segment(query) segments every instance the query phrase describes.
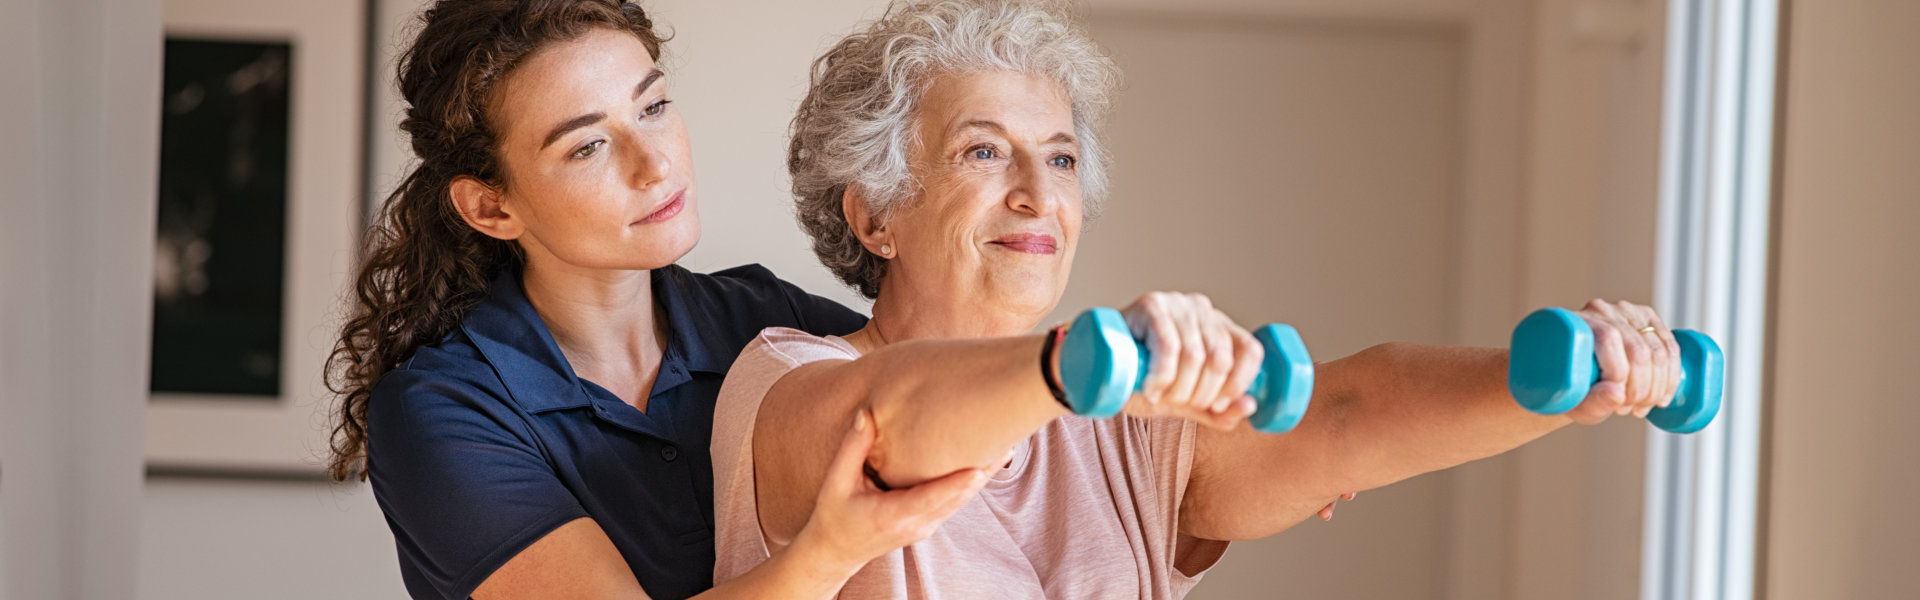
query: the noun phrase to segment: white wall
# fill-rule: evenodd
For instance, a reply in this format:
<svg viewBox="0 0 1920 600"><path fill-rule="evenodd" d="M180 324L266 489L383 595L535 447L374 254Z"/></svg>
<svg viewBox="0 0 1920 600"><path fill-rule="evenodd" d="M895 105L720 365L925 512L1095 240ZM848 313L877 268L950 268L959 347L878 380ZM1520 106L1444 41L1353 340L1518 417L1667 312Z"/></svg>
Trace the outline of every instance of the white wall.
<svg viewBox="0 0 1920 600"><path fill-rule="evenodd" d="M1783 42L1784 82L1775 292L1768 473L1762 558L1764 591L1768 598L1912 598L1918 588L1911 568L1920 561L1920 518L1913 509L1913 498L1920 497L1919 440L1910 430L1920 419L1920 397L1908 377L1920 352L1920 315L1912 306L1920 292L1920 236L1920 69L1915 68L1920 42L1911 32L1920 24L1920 4L1904 0L1804 0L1790 3L1789 28Z"/></svg>
<svg viewBox="0 0 1920 600"><path fill-rule="evenodd" d="M190 600L270 598L323 600L345 598L373 600L406 598L390 533L366 484L332 485L314 482L247 479L195 479L171 477L150 479L145 487L139 549L139 597L149 600Z"/></svg>

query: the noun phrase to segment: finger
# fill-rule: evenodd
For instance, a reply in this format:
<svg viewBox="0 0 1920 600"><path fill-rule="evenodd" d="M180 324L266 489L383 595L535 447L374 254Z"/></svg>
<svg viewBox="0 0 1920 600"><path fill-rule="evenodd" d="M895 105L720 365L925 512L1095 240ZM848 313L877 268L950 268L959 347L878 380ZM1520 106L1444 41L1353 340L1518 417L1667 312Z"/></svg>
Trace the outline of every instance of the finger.
<svg viewBox="0 0 1920 600"><path fill-rule="evenodd" d="M1684 377L1681 360L1681 351L1675 334L1659 315L1658 312L1650 309L1649 313L1651 317L1650 323L1657 328L1660 335L1661 341L1667 350L1667 387L1659 395L1658 406L1665 407L1670 405Z"/></svg>
<svg viewBox="0 0 1920 600"><path fill-rule="evenodd" d="M1610 326L1594 327L1595 341L1595 356L1601 370L1601 377L1590 390L1580 407L1589 419L1604 419L1606 415L1614 412L1625 402L1626 378L1630 366L1621 335L1617 329Z"/></svg>
<svg viewBox="0 0 1920 600"><path fill-rule="evenodd" d="M1357 492L1350 492L1342 495L1340 499L1351 501L1357 496Z"/></svg>
<svg viewBox="0 0 1920 600"><path fill-rule="evenodd" d="M1657 318L1651 307L1636 305L1639 310L1641 322L1652 329L1642 336L1649 355L1647 371L1649 382L1647 397L1636 409L1635 417L1643 418L1663 401L1662 393L1671 387L1669 363L1672 362L1662 328L1654 323Z"/></svg>
<svg viewBox="0 0 1920 600"><path fill-rule="evenodd" d="M1176 320L1168 311L1167 303L1161 299L1163 295L1153 294L1142 300L1142 304L1148 315L1146 343L1149 351L1149 372L1141 391L1150 403L1160 403L1173 383L1178 366L1178 353L1180 334Z"/></svg>
<svg viewBox="0 0 1920 600"><path fill-rule="evenodd" d="M1612 303L1600 298L1594 298L1587 302L1581 311L1595 336L1595 350L1602 372L1601 382L1596 382L1580 407L1587 414L1575 416L1575 420L1584 423L1591 423L1604 420L1608 414L1622 414L1626 413L1625 398L1626 382L1629 375L1628 362L1609 363L1603 357L1609 354L1602 348L1610 344L1602 339L1609 338L1621 347L1620 356L1625 357L1624 341L1614 327L1622 318L1617 307Z"/></svg>
<svg viewBox="0 0 1920 600"><path fill-rule="evenodd" d="M1205 362L1195 388L1196 404L1215 414L1225 412L1245 390L1228 393L1224 391L1234 368L1236 350L1233 338L1221 314L1202 298L1196 306L1202 326Z"/></svg>
<svg viewBox="0 0 1920 600"><path fill-rule="evenodd" d="M1335 505L1335 503L1331 502L1317 512L1317 515L1324 521L1328 521L1332 518Z"/></svg>
<svg viewBox="0 0 1920 600"><path fill-rule="evenodd" d="M821 497L845 497L867 484L863 468L876 435L876 428L873 424L871 413L863 407L856 412L853 422L829 465L822 484Z"/></svg>
<svg viewBox="0 0 1920 600"><path fill-rule="evenodd" d="M906 518L930 521L942 521L970 501L989 480L986 469L969 468L957 470L929 481L887 493L885 501L904 510Z"/></svg>
<svg viewBox="0 0 1920 600"><path fill-rule="evenodd" d="M1604 319L1616 319L1619 317L1617 307L1603 299L1595 298L1586 303L1582 310Z"/></svg>
<svg viewBox="0 0 1920 600"><path fill-rule="evenodd" d="M1221 391L1222 397L1241 398L1250 398L1247 393L1258 376L1264 357L1264 349L1251 333L1228 320L1223 312L1217 317L1227 325L1227 331L1232 343L1234 360L1225 386Z"/></svg>
<svg viewBox="0 0 1920 600"><path fill-rule="evenodd" d="M1251 399L1233 403L1228 409L1217 412L1207 410L1193 411L1189 414L1179 416L1193 420L1203 426L1222 432L1230 432L1237 428L1253 410Z"/></svg>
<svg viewBox="0 0 1920 600"><path fill-rule="evenodd" d="M1601 381L1595 383L1590 389L1587 399L1567 414L1577 423L1589 425L1597 424L1618 413L1618 407L1625 396L1625 387L1621 382Z"/></svg>
<svg viewBox="0 0 1920 600"><path fill-rule="evenodd" d="M1619 332L1628 356L1629 369L1626 376L1627 401L1620 407L1621 414L1635 414L1645 405L1651 404L1653 376L1652 371L1653 359L1648 336L1637 331L1641 326L1629 321L1624 323L1624 327L1634 329L1621 329Z"/></svg>
<svg viewBox="0 0 1920 600"><path fill-rule="evenodd" d="M1178 315L1179 329L1179 347L1176 352L1178 359L1178 366L1173 381L1168 390L1168 400L1183 406L1190 406L1195 403L1195 389L1206 363L1206 348L1202 330L1202 324L1193 312L1191 305L1184 305Z"/></svg>

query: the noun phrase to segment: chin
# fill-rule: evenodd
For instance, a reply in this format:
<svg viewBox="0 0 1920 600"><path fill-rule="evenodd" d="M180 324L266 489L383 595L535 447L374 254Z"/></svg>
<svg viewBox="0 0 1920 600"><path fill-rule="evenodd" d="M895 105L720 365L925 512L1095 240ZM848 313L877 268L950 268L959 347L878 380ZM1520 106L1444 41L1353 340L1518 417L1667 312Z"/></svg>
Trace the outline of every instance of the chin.
<svg viewBox="0 0 1920 600"><path fill-rule="evenodd" d="M1045 286L1024 286L1004 288L1005 293L996 294L997 298L989 303L1009 313L1031 316L1036 320L1045 317L1057 304L1061 295L1060 290L1052 285Z"/></svg>
<svg viewBox="0 0 1920 600"><path fill-rule="evenodd" d="M605 267L624 270L653 270L676 263L693 249L698 243L701 230L696 216L689 214L655 227L644 237L637 240L628 240L625 248L616 255L608 257L614 263Z"/></svg>
<svg viewBox="0 0 1920 600"><path fill-rule="evenodd" d="M649 262L658 265L650 268L658 268L677 262L697 246L701 231L697 217L689 213L676 221L673 227L661 232L657 238L649 240L648 249L641 254L650 258Z"/></svg>

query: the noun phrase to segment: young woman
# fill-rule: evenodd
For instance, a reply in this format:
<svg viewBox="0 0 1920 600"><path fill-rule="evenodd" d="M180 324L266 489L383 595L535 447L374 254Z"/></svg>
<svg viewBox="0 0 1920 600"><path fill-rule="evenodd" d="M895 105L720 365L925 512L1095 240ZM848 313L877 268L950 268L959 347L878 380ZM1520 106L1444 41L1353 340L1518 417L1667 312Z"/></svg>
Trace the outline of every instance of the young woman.
<svg viewBox="0 0 1920 600"><path fill-rule="evenodd" d="M750 266L703 276L674 265L699 239L698 201L687 136L657 60L662 42L641 8L614 0L442 0L423 14L416 39L399 61L399 80L408 108L402 125L420 162L385 204L372 230L354 287L354 304L329 363L329 384L339 396L330 473L337 479L368 477L395 538L406 587L415 598L684 598L712 587L714 517L709 444L714 403L723 376L742 347L765 327L782 326L824 335L852 333L865 318ZM925 536L985 483L981 469L961 468L912 489L883 492L862 479L860 468L876 430L862 417L843 438L836 464L817 493L818 510L790 549L750 574L701 597L827 598L867 560Z"/></svg>

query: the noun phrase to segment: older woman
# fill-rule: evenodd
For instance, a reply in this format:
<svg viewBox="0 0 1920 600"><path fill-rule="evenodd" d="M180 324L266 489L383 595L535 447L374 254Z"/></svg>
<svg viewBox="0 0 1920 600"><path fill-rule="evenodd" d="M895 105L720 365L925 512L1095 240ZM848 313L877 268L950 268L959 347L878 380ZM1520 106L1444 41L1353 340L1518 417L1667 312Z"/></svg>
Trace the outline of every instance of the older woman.
<svg viewBox="0 0 1920 600"><path fill-rule="evenodd" d="M878 486L912 485L960 468L998 468L984 489L928 538L869 563L843 590L851 597L1172 598L1183 596L1234 540L1269 536L1302 520L1344 492L1370 488L1508 450L1575 420L1594 422L1617 410L1641 415L1673 393L1677 353L1665 338L1635 332L1659 319L1643 306L1594 302L1584 313L1602 341L1605 379L1570 418L1534 415L1518 407L1504 388L1504 350L1387 344L1319 366L1310 417L1290 435L1264 436L1241 424L1260 351L1247 334L1198 296L1150 293L1125 309L1131 325L1154 351L1147 383L1118 417L1099 421L1071 415L1052 388L1060 377L1049 336L1029 334L1061 297L1086 217L1106 195L1098 126L1117 76L1110 62L1047 4L1009 0L949 0L903 5L835 46L816 63L812 88L795 119L789 159L801 220L826 266L875 301L871 322L846 337L818 336L791 329L768 329L746 348L728 375L715 411L716 582L736 577L797 539L841 432L850 426L878 430L867 472Z"/></svg>

